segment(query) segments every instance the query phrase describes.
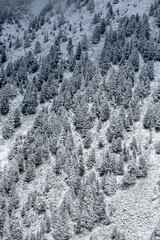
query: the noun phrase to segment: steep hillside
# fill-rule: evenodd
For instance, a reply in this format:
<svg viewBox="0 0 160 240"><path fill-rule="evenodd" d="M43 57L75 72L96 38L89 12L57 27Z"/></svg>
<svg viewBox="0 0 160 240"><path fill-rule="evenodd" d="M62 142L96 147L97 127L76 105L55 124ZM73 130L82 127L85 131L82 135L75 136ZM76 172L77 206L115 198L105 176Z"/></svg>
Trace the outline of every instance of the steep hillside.
<svg viewBox="0 0 160 240"><path fill-rule="evenodd" d="M160 15L160 0L139 0L52 0L48 2L41 0L0 1L0 135L0 239L5 240L138 240L155 240L160 239L160 178L159 172L160 166Z"/></svg>

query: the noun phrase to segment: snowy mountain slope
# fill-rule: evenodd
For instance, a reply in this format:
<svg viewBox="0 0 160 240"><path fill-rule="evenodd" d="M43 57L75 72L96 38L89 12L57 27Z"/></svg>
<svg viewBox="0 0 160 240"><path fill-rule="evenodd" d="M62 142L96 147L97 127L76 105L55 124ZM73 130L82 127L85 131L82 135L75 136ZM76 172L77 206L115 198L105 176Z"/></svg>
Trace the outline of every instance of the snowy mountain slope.
<svg viewBox="0 0 160 240"><path fill-rule="evenodd" d="M2 45L0 79L0 139L1 143L0 150L1 181L0 198L0 239L32 240L46 239L63 240L76 239L91 240L108 240L112 239L121 240L136 240L159 239L158 230L153 231L159 220L159 165L160 143L159 132L160 128L159 121L160 88L159 81L160 67L159 48L159 20L160 2L148 0L144 1L110 1L92 0L75 1L71 0L51 3L46 5L45 1L34 0L27 6L29 10L18 23L11 23L7 20L1 24L2 31L1 36Z"/></svg>
<svg viewBox="0 0 160 240"><path fill-rule="evenodd" d="M61 30L67 33L67 37L73 37L73 44L76 46L78 42L84 33L87 33L88 38L91 42L94 27L92 23L93 15L89 13L86 9L82 9L81 11L75 10L72 4L65 13L65 21L70 22L71 18L74 27L73 32L70 33L66 28L66 24L60 28ZM32 42L30 48L24 49L23 46L15 50L14 47L9 50L9 61L13 61L31 50L34 51L35 44L37 40L37 36L41 44L43 50L40 56L44 56L49 52L51 45L52 39L54 39L53 31L53 24L58 21L56 20L60 17L54 14L50 19L51 24L46 23L41 29L37 31L36 37ZM146 1L130 1L126 0L118 3L112 7L115 12L119 9L121 18L126 15L130 16L133 14L137 14L142 15L146 12L149 12L150 4L150 0ZM18 36L23 39L24 30L27 30L28 22L22 20L22 29L12 25L4 26L4 34L3 39L7 42L8 35L14 36L14 40ZM101 12L102 17L106 17L107 13L106 8L107 2L97 0L95 3L95 12ZM38 14L44 6L45 6L46 2L42 0L42 2L34 0L31 5L31 13L33 10L33 14ZM89 49L88 53L92 56L96 51L95 46L89 44ZM47 34L49 38L49 43L43 44L43 34ZM114 21L113 19L112 25L113 29L118 26L117 18L119 20L119 15ZM80 20L84 28L81 33L79 27L79 22ZM53 12L56 12L56 9L59 8L59 3L54 6ZM59 29L54 31L55 36L58 35ZM62 7L65 6L65 2L61 1ZM64 48L66 48L66 44L64 42ZM141 9L143 5L143 10ZM62 45L63 48L63 42ZM99 45L98 48L99 50Z"/></svg>

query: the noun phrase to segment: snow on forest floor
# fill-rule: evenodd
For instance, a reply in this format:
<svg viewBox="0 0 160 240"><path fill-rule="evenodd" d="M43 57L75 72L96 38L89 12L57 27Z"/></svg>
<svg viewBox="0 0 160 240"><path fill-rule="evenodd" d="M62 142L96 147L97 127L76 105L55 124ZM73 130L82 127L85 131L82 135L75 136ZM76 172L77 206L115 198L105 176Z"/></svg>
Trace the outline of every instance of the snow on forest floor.
<svg viewBox="0 0 160 240"><path fill-rule="evenodd" d="M118 190L112 198L110 203L114 210L113 219L113 225L118 226L125 234L127 240L143 240L150 239L151 233L159 220L159 213L160 195L157 183L159 179L160 159L159 155L156 155L154 146L157 141L160 140L158 132L152 131L151 133L143 128L143 118L147 110L148 106L152 101L152 93L150 96L144 100L141 109L141 120L135 124L132 134L132 136L135 135L139 145L141 145L142 151L147 162L148 168L148 174L147 178L139 179L134 186L122 191ZM151 84L151 91L155 89L159 81L160 67L158 62L155 66L155 80ZM125 136L127 142L130 137L130 133ZM149 145L150 134L152 137L152 143L153 144Z"/></svg>
<svg viewBox="0 0 160 240"><path fill-rule="evenodd" d="M148 168L148 177L146 178L137 180L135 185L130 187L125 190L117 190L116 194L111 197L106 198L106 205L110 204L112 211L113 215L111 218L111 224L107 226L98 226L92 231L91 235L99 237L97 238L103 240L109 239L113 228L116 226L125 234L127 240L143 240L150 239L151 233L156 225L159 219L159 213L160 195L157 183L159 179L160 160L158 155L155 154L154 143L145 151L145 156L147 160ZM80 236L72 238L75 240L89 240L88 232ZM149 138L149 134L146 134L146 138ZM159 136L154 136L155 140ZM137 134L139 134L138 129L137 130Z"/></svg>
<svg viewBox="0 0 160 240"><path fill-rule="evenodd" d="M28 130L32 127L34 119L34 117L32 116L27 116L26 118L25 116L21 126L15 133L12 138L8 140L4 140L2 136L2 129L4 125L2 124L0 124L0 170L3 170L4 166L7 165L8 165L8 157L9 153L13 147L15 143L17 138L22 135L23 136L27 134Z"/></svg>
<svg viewBox="0 0 160 240"><path fill-rule="evenodd" d="M160 140L158 132L145 130L143 127L143 119L149 105L152 101L152 93L141 103L141 120L134 125L132 131L124 135L126 145L129 146L133 136L135 136L138 142L136 143L141 145L141 149L147 163L148 167L148 174L147 178L138 179L135 185L130 187L125 190L118 189L115 195L106 198L106 206L110 205L112 210L111 224L107 226L103 226L99 225L95 227L91 234L93 236L97 236L97 239L105 240L110 238L111 233L113 228L117 226L120 231L125 234L127 240L143 240L150 239L151 233L159 220L160 193L158 189L158 183L160 176L160 156L156 155L154 146L156 142ZM155 90L155 89L159 82L160 68L160 64L156 63L154 72L155 76L155 80L151 84L151 91ZM96 148L98 136L105 141L106 136L105 135L108 123L103 125L103 126L98 135L95 131L93 146ZM90 235L89 237L87 233L80 236L72 238L74 240L90 240ZM97 159L101 159L100 153L96 153L98 157ZM152 135L152 143L149 145L150 138ZM105 144L105 149L107 146ZM121 181L121 176L119 180Z"/></svg>
<svg viewBox="0 0 160 240"><path fill-rule="evenodd" d="M27 134L28 130L32 127L34 120L35 116L22 116L21 121L21 125L16 131L10 139L5 140L2 135L2 131L4 126L5 126L7 119L6 115L5 117L1 116L0 123L0 170L3 170L4 166L7 165L8 165L8 155L11 150L13 147L16 141L16 140L19 136L23 136ZM12 110L12 112L17 108L22 100L22 96L18 95L13 101L10 107Z"/></svg>
<svg viewBox="0 0 160 240"><path fill-rule="evenodd" d="M160 164L159 157L154 155L153 150L148 149L148 153L150 156L149 160L148 165L150 165L147 178L139 180L134 186L124 191L118 190L116 194L112 197L112 206L115 211L113 217L113 223L118 226L125 235L127 240L145 240L150 238L151 233L159 219L159 210L158 212L160 200L157 188L157 184L158 176L157 169L160 169ZM153 201L154 197L156 199Z"/></svg>

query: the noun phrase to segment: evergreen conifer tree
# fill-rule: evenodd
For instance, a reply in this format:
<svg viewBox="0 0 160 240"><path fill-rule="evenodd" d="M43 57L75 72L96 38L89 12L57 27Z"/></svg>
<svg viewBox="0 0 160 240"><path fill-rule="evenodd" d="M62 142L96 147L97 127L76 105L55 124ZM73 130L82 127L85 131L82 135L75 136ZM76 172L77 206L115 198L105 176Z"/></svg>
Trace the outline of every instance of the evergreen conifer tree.
<svg viewBox="0 0 160 240"><path fill-rule="evenodd" d="M41 49L41 45L39 41L37 41L35 46L34 53L37 54L41 52L42 50Z"/></svg>

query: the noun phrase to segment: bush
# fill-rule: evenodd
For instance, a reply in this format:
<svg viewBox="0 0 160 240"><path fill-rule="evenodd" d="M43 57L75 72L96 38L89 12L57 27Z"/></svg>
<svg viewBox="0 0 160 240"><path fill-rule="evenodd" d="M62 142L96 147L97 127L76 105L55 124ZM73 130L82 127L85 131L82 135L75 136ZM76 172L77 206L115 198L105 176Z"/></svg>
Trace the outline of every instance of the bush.
<svg viewBox="0 0 160 240"><path fill-rule="evenodd" d="M160 141L155 144L155 148L156 154L160 154Z"/></svg>

